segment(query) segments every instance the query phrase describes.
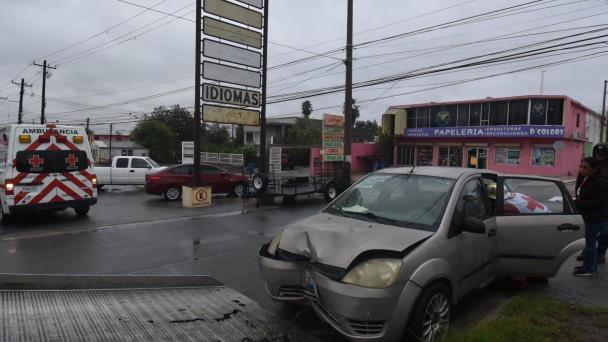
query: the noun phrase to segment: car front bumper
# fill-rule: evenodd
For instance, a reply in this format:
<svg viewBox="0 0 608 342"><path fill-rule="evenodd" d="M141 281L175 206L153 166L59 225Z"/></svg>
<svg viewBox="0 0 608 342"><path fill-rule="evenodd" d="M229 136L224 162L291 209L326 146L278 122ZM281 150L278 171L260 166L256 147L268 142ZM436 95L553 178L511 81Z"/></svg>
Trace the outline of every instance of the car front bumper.
<svg viewBox="0 0 608 342"><path fill-rule="evenodd" d="M273 301L286 302L305 303L310 304L318 315L340 333L347 338L354 341L398 341L404 334L410 313L421 290L418 286L410 282L404 283L398 283L386 289L374 289L361 287L343 283L330 278L316 271L308 263L279 260L268 255L264 246L259 254L259 263L261 271L266 283L266 288ZM316 287L316 292L306 285L306 277L312 278Z"/></svg>

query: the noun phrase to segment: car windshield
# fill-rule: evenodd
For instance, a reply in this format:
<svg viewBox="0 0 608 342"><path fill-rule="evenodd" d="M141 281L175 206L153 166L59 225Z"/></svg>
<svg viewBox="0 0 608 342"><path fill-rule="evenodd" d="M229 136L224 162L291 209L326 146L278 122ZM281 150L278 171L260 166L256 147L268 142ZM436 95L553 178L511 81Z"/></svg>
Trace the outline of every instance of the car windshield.
<svg viewBox="0 0 608 342"><path fill-rule="evenodd" d="M150 165L155 168L160 167L160 164L159 164L153 160L149 158L146 158L146 159Z"/></svg>
<svg viewBox="0 0 608 342"><path fill-rule="evenodd" d="M341 195L325 212L332 214L397 226L428 231L436 231L438 227L455 181L453 179L409 174L375 174L369 176Z"/></svg>

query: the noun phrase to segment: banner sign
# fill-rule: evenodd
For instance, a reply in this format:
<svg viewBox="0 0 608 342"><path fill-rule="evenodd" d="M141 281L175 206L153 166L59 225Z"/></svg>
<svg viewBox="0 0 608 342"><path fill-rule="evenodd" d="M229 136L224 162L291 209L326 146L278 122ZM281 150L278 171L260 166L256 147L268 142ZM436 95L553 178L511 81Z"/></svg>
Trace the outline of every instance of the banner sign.
<svg viewBox="0 0 608 342"><path fill-rule="evenodd" d="M247 107L254 107L259 108L261 105L261 93L238 88L228 87L205 83L203 86L203 101Z"/></svg>
<svg viewBox="0 0 608 342"><path fill-rule="evenodd" d="M242 24L260 29L262 28L262 13L257 11L251 10L246 8L224 0L204 0L203 2L204 12L215 15L223 18L235 21Z"/></svg>
<svg viewBox="0 0 608 342"><path fill-rule="evenodd" d="M260 122L260 115L259 111L223 106L217 106L204 104L202 113L203 115L203 121L208 122L231 124L236 124L250 126L259 126Z"/></svg>
<svg viewBox="0 0 608 342"><path fill-rule="evenodd" d="M203 55L206 57L212 58L224 61L260 69L261 65L262 55L258 52L222 43L207 39L203 39Z"/></svg>
<svg viewBox="0 0 608 342"><path fill-rule="evenodd" d="M203 78L207 80L212 80L220 82L225 82L249 87L258 88L261 86L261 72L253 71L215 63L205 61L203 64Z"/></svg>
<svg viewBox="0 0 608 342"><path fill-rule="evenodd" d="M487 126L465 127L456 127L448 128L436 127L414 128L406 128L404 132L404 137L428 137L432 138L451 137L492 137L515 138L527 137L532 138L563 138L565 135L565 126L538 126L518 125L516 126Z"/></svg>
<svg viewBox="0 0 608 342"><path fill-rule="evenodd" d="M323 157L324 161L344 161L344 116L338 115L324 114L323 119Z"/></svg>
<svg viewBox="0 0 608 342"><path fill-rule="evenodd" d="M245 45L258 49L262 49L262 34L258 32L217 20L210 17L203 17L203 32L207 35Z"/></svg>

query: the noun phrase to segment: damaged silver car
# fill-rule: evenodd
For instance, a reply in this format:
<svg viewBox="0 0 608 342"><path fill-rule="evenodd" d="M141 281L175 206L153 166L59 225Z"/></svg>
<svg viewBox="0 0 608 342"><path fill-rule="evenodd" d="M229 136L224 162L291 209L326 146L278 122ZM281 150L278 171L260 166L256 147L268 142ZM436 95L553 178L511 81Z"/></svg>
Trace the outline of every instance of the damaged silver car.
<svg viewBox="0 0 608 342"><path fill-rule="evenodd" d="M449 327L452 304L471 291L486 285L498 276L553 277L566 259L584 247L584 222L574 208L571 196L560 181L548 178L500 175L491 171L454 168L421 167L388 169L371 174L354 185L319 213L293 224L260 249L259 262L268 292L274 301L311 304L317 314L345 337L357 341L395 341L405 337L413 340L436 341Z"/></svg>

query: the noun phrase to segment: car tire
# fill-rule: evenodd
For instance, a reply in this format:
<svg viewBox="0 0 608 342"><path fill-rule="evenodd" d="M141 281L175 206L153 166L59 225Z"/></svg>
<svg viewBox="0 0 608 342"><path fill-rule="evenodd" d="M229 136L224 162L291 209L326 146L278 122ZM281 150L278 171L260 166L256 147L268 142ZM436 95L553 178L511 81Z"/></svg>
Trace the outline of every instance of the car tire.
<svg viewBox="0 0 608 342"><path fill-rule="evenodd" d="M10 225L13 221L14 216L11 214L6 214L4 213L2 208L0 206L0 224L3 225Z"/></svg>
<svg viewBox="0 0 608 342"><path fill-rule="evenodd" d="M262 174L256 174L253 178L252 182L253 184L254 189L258 192L262 192L262 193L266 190L268 183L268 178L266 175Z"/></svg>
<svg viewBox="0 0 608 342"><path fill-rule="evenodd" d="M326 201L329 202L333 201L337 196L338 195L338 191L335 182L328 182L325 186L323 192Z"/></svg>
<svg viewBox="0 0 608 342"><path fill-rule="evenodd" d="M104 185L98 185L97 188L98 191L101 191L104 187Z"/></svg>
<svg viewBox="0 0 608 342"><path fill-rule="evenodd" d="M87 215L90 209L90 207L88 206L84 206L82 207L75 207L74 209L76 213L76 215L80 217L85 216Z"/></svg>
<svg viewBox="0 0 608 342"><path fill-rule="evenodd" d="M170 186L170 187L166 189L163 193L164 198L169 201L177 201L181 199L181 188L177 186Z"/></svg>
<svg viewBox="0 0 608 342"><path fill-rule="evenodd" d="M451 292L448 286L442 283L435 283L424 290L417 303L410 317L407 327L407 332L406 336L413 341L428 341L433 342L441 340L441 338L449 329L451 310Z"/></svg>
<svg viewBox="0 0 608 342"><path fill-rule="evenodd" d="M230 196L241 198L245 196L245 184L243 183L235 183L233 186Z"/></svg>

